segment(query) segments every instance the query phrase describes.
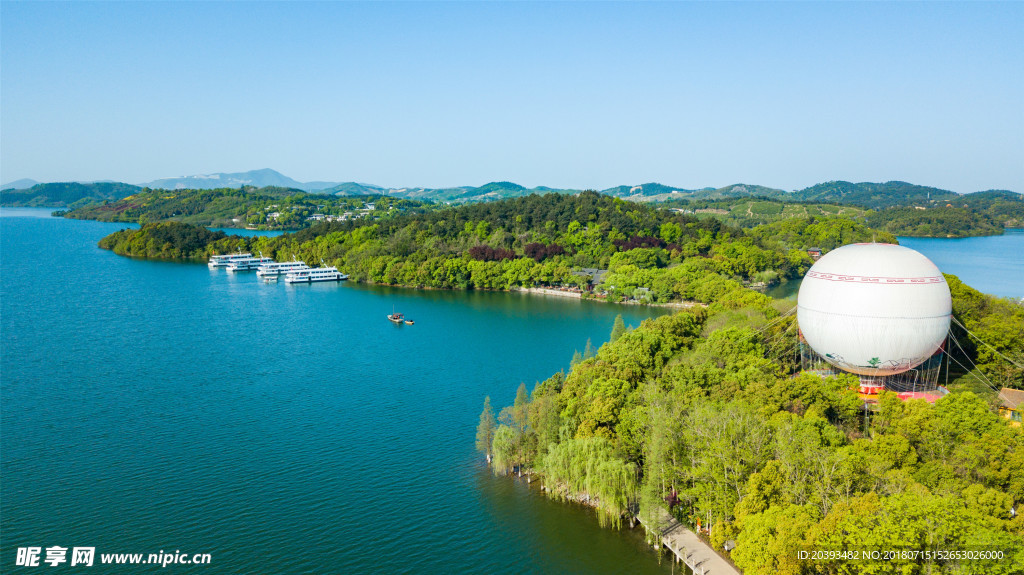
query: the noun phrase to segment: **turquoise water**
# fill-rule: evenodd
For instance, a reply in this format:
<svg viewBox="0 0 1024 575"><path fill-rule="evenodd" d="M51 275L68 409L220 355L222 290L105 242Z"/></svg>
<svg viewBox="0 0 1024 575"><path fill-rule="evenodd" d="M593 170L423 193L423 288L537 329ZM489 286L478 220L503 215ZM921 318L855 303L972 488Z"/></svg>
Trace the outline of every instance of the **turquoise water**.
<svg viewBox="0 0 1024 575"><path fill-rule="evenodd" d="M955 239L899 237L900 244L918 251L930 258L943 272L956 275L964 282L982 292L1005 297L1024 298L1024 229L1007 229L1003 235Z"/></svg>
<svg viewBox="0 0 1024 575"><path fill-rule="evenodd" d="M942 272L955 275L967 284L984 293L1017 299L1024 298L1024 229L1007 229L1004 235L954 239L898 237L900 244L918 251L931 259ZM795 300L800 284L798 279L775 286L765 292L772 297Z"/></svg>
<svg viewBox="0 0 1024 575"><path fill-rule="evenodd" d="M567 366L574 350L606 339L616 312L632 325L661 310L514 294L403 290L340 284L263 284L252 274L231 274L199 265L128 259L97 248L99 238L126 225L49 218L47 210L0 210L0 377L0 474L2 478L0 572L77 570L77 566L14 568L17 547L92 546L100 553L210 553L212 565L199 567L93 566L88 572L312 573L413 572L450 573L669 573L672 569L644 544L640 533L600 529L591 510L547 500L522 482L492 477L473 448L475 428L485 394L498 406L510 404L520 381L532 384ZM385 318L393 306L417 321L415 326L393 326Z"/></svg>

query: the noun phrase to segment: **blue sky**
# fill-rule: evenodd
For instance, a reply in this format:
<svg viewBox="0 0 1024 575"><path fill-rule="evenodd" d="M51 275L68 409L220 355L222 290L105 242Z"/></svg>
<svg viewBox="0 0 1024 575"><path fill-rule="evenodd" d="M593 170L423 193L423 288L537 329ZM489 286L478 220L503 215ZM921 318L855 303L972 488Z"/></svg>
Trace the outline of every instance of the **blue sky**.
<svg viewBox="0 0 1024 575"><path fill-rule="evenodd" d="M880 181L896 179L966 192L999 187L1024 192L1024 3L240 3L26 3L0 2L0 179L146 181L163 177L270 167L299 180L363 181L388 186L454 186L508 179L526 185L598 188L655 181L679 187L721 186L743 181L794 190L827 180Z"/></svg>

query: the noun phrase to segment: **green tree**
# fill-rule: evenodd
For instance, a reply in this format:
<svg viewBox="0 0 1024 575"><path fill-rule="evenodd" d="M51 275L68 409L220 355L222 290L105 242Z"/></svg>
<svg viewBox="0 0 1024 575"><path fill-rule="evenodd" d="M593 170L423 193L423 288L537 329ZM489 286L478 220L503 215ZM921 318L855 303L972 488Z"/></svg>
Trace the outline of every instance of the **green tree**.
<svg viewBox="0 0 1024 575"><path fill-rule="evenodd" d="M496 425L496 421L491 404L489 396L485 397L483 412L480 415L480 419L476 435L476 449L486 454L487 461L490 463L492 458L492 447Z"/></svg>
<svg viewBox="0 0 1024 575"><path fill-rule="evenodd" d="M618 314L615 318L610 336L610 342L614 342L626 332L626 328L621 314Z"/></svg>
<svg viewBox="0 0 1024 575"><path fill-rule="evenodd" d="M518 465L518 441L515 432L511 428L506 425L499 425L495 431L491 449L492 453L492 470L497 475L506 475L515 470Z"/></svg>

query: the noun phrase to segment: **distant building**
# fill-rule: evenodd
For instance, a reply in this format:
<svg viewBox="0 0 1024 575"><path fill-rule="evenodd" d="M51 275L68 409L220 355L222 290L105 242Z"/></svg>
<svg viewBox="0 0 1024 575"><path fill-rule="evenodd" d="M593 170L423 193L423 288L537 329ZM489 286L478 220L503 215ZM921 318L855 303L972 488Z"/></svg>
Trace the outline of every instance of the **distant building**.
<svg viewBox="0 0 1024 575"><path fill-rule="evenodd" d="M999 394L999 399L1001 403L999 407L1000 414L1004 417L1011 420L1015 426L1021 426L1024 412L1024 391L1007 388L1002 388Z"/></svg>
<svg viewBox="0 0 1024 575"><path fill-rule="evenodd" d="M268 214L267 213L267 218L270 219L275 219L275 220L279 218L281 214L278 212L273 212Z"/></svg>
<svg viewBox="0 0 1024 575"><path fill-rule="evenodd" d="M608 273L608 270L604 270L595 268L582 268L581 270L572 272L572 274L581 277L589 278L588 285L588 289L592 290L603 281L604 276Z"/></svg>
<svg viewBox="0 0 1024 575"><path fill-rule="evenodd" d="M822 250L816 247L812 247L807 249L807 254L813 258L816 262L822 255Z"/></svg>

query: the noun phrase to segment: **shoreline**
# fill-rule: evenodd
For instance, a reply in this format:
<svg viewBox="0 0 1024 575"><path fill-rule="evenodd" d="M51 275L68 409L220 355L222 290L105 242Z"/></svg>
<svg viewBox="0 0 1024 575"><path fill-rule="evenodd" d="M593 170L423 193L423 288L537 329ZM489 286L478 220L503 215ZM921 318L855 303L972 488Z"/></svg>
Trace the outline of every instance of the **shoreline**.
<svg viewBox="0 0 1024 575"><path fill-rule="evenodd" d="M652 550L660 554L664 549L673 554L673 562L685 564L692 573L707 572L718 574L741 575L740 571L729 558L712 547L707 541L670 515L666 510L660 508L660 516L654 529L648 526L639 514L629 518L624 524L629 531L640 527L647 533L648 541ZM536 477L534 469L524 471L519 476L514 472L505 477L496 479L524 480L531 489L538 489L543 497L550 498L549 490L540 477ZM564 504L579 505L596 511L596 504L589 495L576 493L565 496L560 502ZM658 538L652 544L650 538L653 533Z"/></svg>
<svg viewBox="0 0 1024 575"><path fill-rule="evenodd" d="M412 286L401 284L387 284L351 279L350 283L372 286L417 290L438 291L453 291L468 292L472 291L502 293L524 293L537 296L561 297L583 301L624 305L633 305L653 307L662 307L680 309L688 309L696 307L708 307L704 303L693 301L658 303L645 303L633 300L632 301L616 302L609 301L605 298L591 297L582 297L584 293L559 290L555 288L546 288L513 286L508 289L475 288L471 289L437 287L423 286Z"/></svg>
<svg viewBox="0 0 1024 575"><path fill-rule="evenodd" d="M695 301L687 301L656 303L647 303L633 300L614 302L602 297L583 297L586 293L547 287L529 287L513 286L508 289L499 289L477 288L470 289L423 286L413 286L401 284L392 284L378 283L364 280L350 279L351 283L371 286L430 291L454 291L467 292L471 291L517 293L554 297L560 297L592 302L677 309L691 309L697 307L707 308L707 304ZM165 258L140 255L119 253L110 248L99 248L107 250L116 255L133 259L181 263L203 263L205 256L194 258Z"/></svg>

